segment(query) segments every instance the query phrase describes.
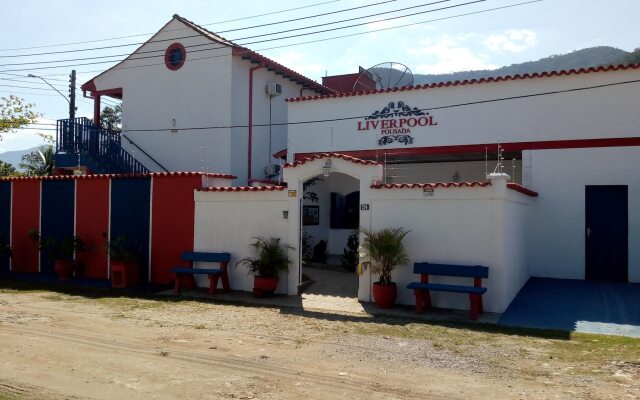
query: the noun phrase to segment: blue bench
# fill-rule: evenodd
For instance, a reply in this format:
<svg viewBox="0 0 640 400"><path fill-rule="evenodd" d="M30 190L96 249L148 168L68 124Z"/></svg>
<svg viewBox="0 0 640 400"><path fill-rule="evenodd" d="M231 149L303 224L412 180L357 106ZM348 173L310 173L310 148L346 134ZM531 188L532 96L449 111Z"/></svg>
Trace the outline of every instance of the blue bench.
<svg viewBox="0 0 640 400"><path fill-rule="evenodd" d="M422 275L420 282L412 282L406 288L413 289L416 299L416 312L420 314L426 309L431 307L430 291L437 291L459 293L464 293L469 295L470 303L470 316L472 320L477 320L478 314L483 313L483 307L482 296L488 289L481 286L481 282L482 278L488 278L489 271L488 267L478 265L474 266L435 264L423 262L414 264L414 273ZM474 278L474 282L473 286L467 286L447 284L429 283L429 275Z"/></svg>
<svg viewBox="0 0 640 400"><path fill-rule="evenodd" d="M219 279L221 279L224 292L229 290L229 283L227 269L230 258L230 253L193 252L184 252L181 256L184 265L171 268L170 271L175 274L175 292L180 294L182 277L190 275L207 274L210 282L208 293L212 294L216 293ZM195 262L201 262L220 263L220 269L193 268Z"/></svg>

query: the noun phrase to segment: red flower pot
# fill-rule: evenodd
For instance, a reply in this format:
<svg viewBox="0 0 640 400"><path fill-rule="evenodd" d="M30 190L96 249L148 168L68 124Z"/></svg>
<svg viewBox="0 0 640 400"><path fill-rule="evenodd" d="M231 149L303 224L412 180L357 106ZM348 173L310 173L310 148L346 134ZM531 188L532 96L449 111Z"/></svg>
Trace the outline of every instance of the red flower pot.
<svg viewBox="0 0 640 400"><path fill-rule="evenodd" d="M54 263L54 271L59 275L60 280L65 281L70 280L73 276L74 268L75 270L73 261L65 260L55 260Z"/></svg>
<svg viewBox="0 0 640 400"><path fill-rule="evenodd" d="M397 287L395 283L391 283L386 285L382 285L378 282L373 284L372 292L375 304L379 308L390 308L394 306L397 295Z"/></svg>
<svg viewBox="0 0 640 400"><path fill-rule="evenodd" d="M254 276L254 285L253 292L256 297L264 297L272 295L275 291L278 285L279 279L278 277L272 277Z"/></svg>
<svg viewBox="0 0 640 400"><path fill-rule="evenodd" d="M111 261L111 284L112 288L124 288L137 285L139 282L139 267L138 262Z"/></svg>

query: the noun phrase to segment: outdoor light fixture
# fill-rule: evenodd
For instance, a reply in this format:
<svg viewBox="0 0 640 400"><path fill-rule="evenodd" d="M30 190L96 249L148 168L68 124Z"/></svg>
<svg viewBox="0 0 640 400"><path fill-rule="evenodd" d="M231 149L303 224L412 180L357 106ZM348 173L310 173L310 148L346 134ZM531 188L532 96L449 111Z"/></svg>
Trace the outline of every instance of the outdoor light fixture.
<svg viewBox="0 0 640 400"><path fill-rule="evenodd" d="M283 210L282 213L283 213L283 217L284 219L288 219L289 211L287 210Z"/></svg>
<svg viewBox="0 0 640 400"><path fill-rule="evenodd" d="M331 172L331 168L332 164L331 159L327 159L324 166L322 168L322 173L324 177L328 177L329 176Z"/></svg>

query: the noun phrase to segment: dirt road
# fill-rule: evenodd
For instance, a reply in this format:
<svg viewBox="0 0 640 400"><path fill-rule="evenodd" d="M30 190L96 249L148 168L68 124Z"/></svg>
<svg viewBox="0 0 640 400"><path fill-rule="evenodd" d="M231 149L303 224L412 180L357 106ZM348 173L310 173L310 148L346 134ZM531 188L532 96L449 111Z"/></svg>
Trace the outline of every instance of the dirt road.
<svg viewBox="0 0 640 400"><path fill-rule="evenodd" d="M466 399L470 398L521 399L569 398L608 399L640 398L640 340L583 335L572 339L528 336L490 332L477 329L421 324L403 320L339 316L301 311L184 301L171 301L70 295L38 291L19 291L4 289L0 291L0 398L35 399L343 399Z"/></svg>

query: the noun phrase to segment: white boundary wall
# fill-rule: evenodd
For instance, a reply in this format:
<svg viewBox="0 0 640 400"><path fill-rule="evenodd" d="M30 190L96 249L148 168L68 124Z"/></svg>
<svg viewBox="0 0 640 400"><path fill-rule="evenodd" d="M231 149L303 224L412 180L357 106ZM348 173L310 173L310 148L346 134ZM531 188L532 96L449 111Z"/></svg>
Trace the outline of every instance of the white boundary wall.
<svg viewBox="0 0 640 400"><path fill-rule="evenodd" d="M387 189L373 190L371 197L371 225L374 230L390 227L401 227L411 231L405 238L404 242L412 265L400 266L394 271L393 279L398 285L398 304L415 305L414 291L406 289L406 285L419 279L419 275L413 274L413 262L473 265L489 266L489 279L483 280L483 285L489 289L484 297L485 311L503 312L530 276L526 261L526 219L530 206L536 200L507 188L505 178L492 178L492 185L485 187L457 188L435 188L433 196L425 197L422 189ZM469 305L468 295L437 292L432 292L432 304L437 307L468 309ZM455 283L467 285L474 283L470 278L434 277L430 282ZM371 285L377 278L367 275L361 282L361 287ZM360 299L370 301L370 293L361 292Z"/></svg>
<svg viewBox="0 0 640 400"><path fill-rule="evenodd" d="M283 218L283 210L287 210L287 196L286 191L232 192L214 192L196 191L194 195L195 203L195 226L194 251L227 252L231 253L231 261L229 265L229 278L231 290L251 291L253 287L253 277L247 274L247 269L242 266L235 267L238 260L253 255L251 244L256 236L273 237L280 237L286 245L287 231L287 220ZM284 273L280 278L277 293L288 293L288 279ZM198 286L208 287L208 280L206 276L196 276ZM289 270L292 273L293 263Z"/></svg>

